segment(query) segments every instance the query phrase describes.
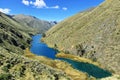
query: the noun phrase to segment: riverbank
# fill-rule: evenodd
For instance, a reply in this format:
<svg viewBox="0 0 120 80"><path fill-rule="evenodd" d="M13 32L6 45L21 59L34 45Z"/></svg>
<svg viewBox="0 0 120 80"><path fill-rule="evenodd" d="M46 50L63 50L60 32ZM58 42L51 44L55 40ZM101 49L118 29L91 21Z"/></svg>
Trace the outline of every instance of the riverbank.
<svg viewBox="0 0 120 80"><path fill-rule="evenodd" d="M97 66L100 67L100 64L97 62L92 61L92 60L81 57L70 54L66 54L61 52L61 53L56 54L56 57L61 58L65 58L69 59L80 62L89 63Z"/></svg>
<svg viewBox="0 0 120 80"><path fill-rule="evenodd" d="M37 35L36 35L32 37L33 41L31 42L31 46L30 50L28 49L26 49L26 54L27 52L26 57L27 57L31 58L35 60L36 59L40 61L40 63L42 63L52 67L52 68L59 69L61 71L62 71L68 75L74 80L86 80L91 79L91 76L96 77L93 79L97 78L97 79L101 78L105 78L106 77L111 76L111 73L108 71L101 68L96 64L96 65L94 64L93 66L93 62L87 59L81 58L80 60L79 58L76 60L73 59L77 57L73 56L69 56L71 55L67 56L66 55L63 57L67 57L65 58L61 58L62 56L59 58L56 57L56 55L58 52L57 50L52 48L48 47L48 45L40 41L40 39L43 37L39 34ZM70 58L67 58L68 56ZM79 60L81 61L76 61ZM40 56L37 56L38 55Z"/></svg>
<svg viewBox="0 0 120 80"><path fill-rule="evenodd" d="M40 56L38 56L30 52L31 51L27 48L24 52L25 53L24 56L32 59L36 59L40 61L42 63L52 67L56 69L60 70L64 72L74 80L89 80L87 79L92 80L97 80L93 77L89 77L87 73L81 72L73 68L72 67L71 65L66 62L59 60L53 60L46 57Z"/></svg>

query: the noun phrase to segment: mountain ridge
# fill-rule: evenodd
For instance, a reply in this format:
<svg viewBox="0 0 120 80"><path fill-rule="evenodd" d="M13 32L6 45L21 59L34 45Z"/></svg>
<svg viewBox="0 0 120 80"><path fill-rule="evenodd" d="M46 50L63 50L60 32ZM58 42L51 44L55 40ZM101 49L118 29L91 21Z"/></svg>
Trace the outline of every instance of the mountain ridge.
<svg viewBox="0 0 120 80"><path fill-rule="evenodd" d="M38 19L37 17L29 15L19 14L17 15L13 15L12 17L17 21L20 23L25 25L36 29L36 31L37 29L39 33L43 33L49 29L56 24L58 23L55 21L51 21L51 22L44 20Z"/></svg>

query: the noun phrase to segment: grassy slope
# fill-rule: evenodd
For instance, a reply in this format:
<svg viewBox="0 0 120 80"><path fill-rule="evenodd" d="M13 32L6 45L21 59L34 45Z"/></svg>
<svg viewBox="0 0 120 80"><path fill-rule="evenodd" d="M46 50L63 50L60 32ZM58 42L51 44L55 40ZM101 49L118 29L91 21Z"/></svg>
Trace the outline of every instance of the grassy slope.
<svg viewBox="0 0 120 80"><path fill-rule="evenodd" d="M106 1L91 11L85 12L80 13L65 20L55 26L46 33L46 37L42 39L51 47L54 47L55 45L56 44L59 50L68 51L73 54L80 55L82 53L78 54L77 54L76 47L76 45L80 44L85 51L85 53L81 56L92 59L97 59L97 61L101 63L104 68L108 69L113 72L120 74L120 62L119 64L120 57L119 53L120 53L120 15L120 1L118 0L106 0Z"/></svg>
<svg viewBox="0 0 120 80"><path fill-rule="evenodd" d="M28 26L18 23L17 21L10 16L0 12L0 23L3 23L7 25L11 26L15 28L23 31L28 33L29 32L34 31L34 29L32 28L28 28ZM27 28L27 29L26 30L26 28Z"/></svg>
<svg viewBox="0 0 120 80"><path fill-rule="evenodd" d="M55 69L42 63L38 60L32 59L19 55L18 55L14 53L7 53L9 52L4 49L0 47L0 80L71 80L65 73L57 69Z"/></svg>
<svg viewBox="0 0 120 80"><path fill-rule="evenodd" d="M5 48L7 50L11 52L21 53L20 54L23 52L22 49L26 49L25 48L30 46L31 37L29 36L35 34L34 29L30 28L28 28L25 26L20 24L13 19L7 15L0 12L0 46Z"/></svg>
<svg viewBox="0 0 120 80"><path fill-rule="evenodd" d="M28 59L28 58L21 55L19 54L24 54L24 51L23 51L25 48L30 46L31 36L29 36L35 34L34 29L30 28L27 27L27 26L20 24L10 17L5 14L4 14L0 12L0 80L71 80L65 73L57 69L53 69L52 67L48 66L47 65L42 63L38 60L32 59Z"/></svg>
<svg viewBox="0 0 120 80"><path fill-rule="evenodd" d="M42 63L45 64L46 64L52 67L53 68L61 70L67 74L67 75L71 77L71 79L76 80L89 80L94 79L96 78L90 77L86 74L87 73L81 72L73 68L72 67L71 65L65 62L58 60L54 60L41 56L37 56L29 51L29 49L26 49L25 52L25 56L31 59L38 60Z"/></svg>

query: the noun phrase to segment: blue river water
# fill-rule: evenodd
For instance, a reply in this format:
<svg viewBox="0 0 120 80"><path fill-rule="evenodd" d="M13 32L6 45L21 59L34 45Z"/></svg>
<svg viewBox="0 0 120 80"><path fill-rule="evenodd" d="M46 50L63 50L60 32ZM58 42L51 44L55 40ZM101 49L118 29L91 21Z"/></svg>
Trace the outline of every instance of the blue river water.
<svg viewBox="0 0 120 80"><path fill-rule="evenodd" d="M80 62L68 59L62 58L56 58L55 55L57 54L57 50L53 49L54 48L49 48L46 44L41 42L40 39L43 37L39 34L37 35L36 35L32 37L33 41L31 43L31 49L30 47L31 52L37 55L43 56L53 59L57 59L65 61L72 65L72 67L80 71L81 71L85 72L94 77L98 78L102 78L107 77L112 75L109 71L105 70L102 69L94 65L88 63Z"/></svg>

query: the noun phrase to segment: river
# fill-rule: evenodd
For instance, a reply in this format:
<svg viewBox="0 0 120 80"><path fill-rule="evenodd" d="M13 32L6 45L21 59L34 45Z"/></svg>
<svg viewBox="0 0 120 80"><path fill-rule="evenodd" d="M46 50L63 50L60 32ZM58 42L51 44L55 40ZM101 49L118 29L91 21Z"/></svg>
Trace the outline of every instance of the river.
<svg viewBox="0 0 120 80"><path fill-rule="evenodd" d="M102 69L92 64L81 62L75 61L70 59L60 58L56 58L55 56L57 53L58 52L54 49L49 47L44 43L43 43L39 40L43 37L39 34L36 35L32 37L33 41L31 42L31 46L32 44L30 51L31 49L31 52L37 55L43 56L53 59L57 59L65 61L72 65L72 67L80 71L81 71L85 72L94 77L98 78L102 78L107 77L112 75L109 71Z"/></svg>

